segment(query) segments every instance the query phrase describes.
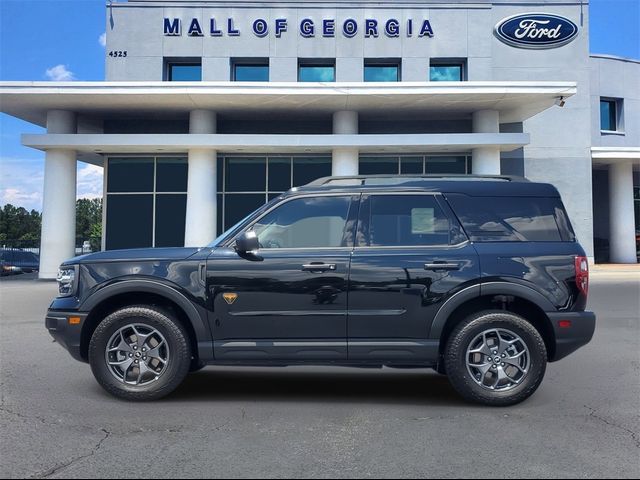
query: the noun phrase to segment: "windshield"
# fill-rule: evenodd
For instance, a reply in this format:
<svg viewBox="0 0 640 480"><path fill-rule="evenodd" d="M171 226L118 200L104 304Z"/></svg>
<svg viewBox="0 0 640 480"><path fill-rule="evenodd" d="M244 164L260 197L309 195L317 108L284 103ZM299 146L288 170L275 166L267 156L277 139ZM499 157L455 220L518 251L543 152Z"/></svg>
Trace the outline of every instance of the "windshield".
<svg viewBox="0 0 640 480"><path fill-rule="evenodd" d="M245 217L234 225L228 229L209 244L208 247L213 248L217 247L221 245L229 238L235 234L244 224L248 222L254 217L259 215L268 209L274 204L278 202L282 197L278 196L262 206L256 210L252 212Z"/></svg>

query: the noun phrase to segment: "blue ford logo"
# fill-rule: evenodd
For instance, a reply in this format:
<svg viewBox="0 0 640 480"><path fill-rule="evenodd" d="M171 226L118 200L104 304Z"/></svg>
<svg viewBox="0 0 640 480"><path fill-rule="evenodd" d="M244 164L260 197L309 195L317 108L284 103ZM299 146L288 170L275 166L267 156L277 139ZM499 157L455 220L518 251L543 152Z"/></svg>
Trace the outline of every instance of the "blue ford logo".
<svg viewBox="0 0 640 480"><path fill-rule="evenodd" d="M569 43L578 35L578 26L570 20L562 16L540 13L517 14L504 19L497 24L494 31L496 37L504 43L515 47L529 49L547 49L560 47Z"/></svg>

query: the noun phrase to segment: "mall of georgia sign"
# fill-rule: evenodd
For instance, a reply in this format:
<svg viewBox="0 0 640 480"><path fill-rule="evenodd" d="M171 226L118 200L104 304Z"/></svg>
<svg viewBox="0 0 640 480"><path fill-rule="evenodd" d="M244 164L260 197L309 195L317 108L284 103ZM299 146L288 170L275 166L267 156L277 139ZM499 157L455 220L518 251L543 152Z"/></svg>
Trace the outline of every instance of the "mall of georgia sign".
<svg viewBox="0 0 640 480"><path fill-rule="evenodd" d="M528 13L515 15L501 20L495 27L494 32L496 37L504 43L514 47L528 49L547 49L556 48L567 44L574 40L578 34L578 26L567 18L557 15L541 13Z"/></svg>

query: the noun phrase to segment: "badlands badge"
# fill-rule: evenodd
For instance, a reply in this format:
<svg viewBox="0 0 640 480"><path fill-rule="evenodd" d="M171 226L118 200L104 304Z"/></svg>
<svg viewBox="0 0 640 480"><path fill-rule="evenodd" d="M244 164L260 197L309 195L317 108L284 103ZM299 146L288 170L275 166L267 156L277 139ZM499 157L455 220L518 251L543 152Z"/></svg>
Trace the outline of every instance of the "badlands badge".
<svg viewBox="0 0 640 480"><path fill-rule="evenodd" d="M225 293L224 292L223 297L227 304L232 305L236 300L238 296L236 293Z"/></svg>

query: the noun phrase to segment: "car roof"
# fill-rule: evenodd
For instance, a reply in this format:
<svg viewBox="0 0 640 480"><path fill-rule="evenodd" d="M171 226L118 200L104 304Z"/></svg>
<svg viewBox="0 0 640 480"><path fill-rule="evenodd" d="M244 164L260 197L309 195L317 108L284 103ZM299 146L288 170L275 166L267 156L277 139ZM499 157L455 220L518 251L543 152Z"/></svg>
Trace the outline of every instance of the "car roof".
<svg viewBox="0 0 640 480"><path fill-rule="evenodd" d="M301 187L295 187L286 193L293 195L302 194L384 192L413 192L418 191L444 193L457 193L475 196L509 196L560 197L557 189L551 184L532 182L523 177L514 176L466 175L359 175L355 176L327 177L321 178Z"/></svg>

